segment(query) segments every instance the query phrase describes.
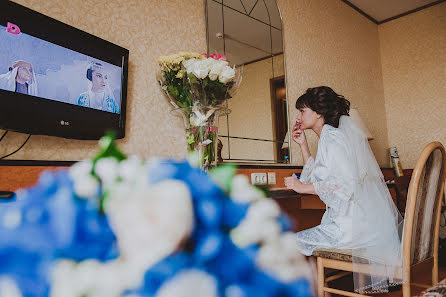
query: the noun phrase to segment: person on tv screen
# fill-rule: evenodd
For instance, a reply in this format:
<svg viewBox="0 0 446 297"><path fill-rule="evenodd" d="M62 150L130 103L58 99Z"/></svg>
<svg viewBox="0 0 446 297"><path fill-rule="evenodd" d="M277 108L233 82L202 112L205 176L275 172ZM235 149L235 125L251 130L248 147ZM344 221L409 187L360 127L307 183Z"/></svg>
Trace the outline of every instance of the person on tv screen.
<svg viewBox="0 0 446 297"><path fill-rule="evenodd" d="M7 73L0 75L0 89L6 90L14 92L36 96L38 95L37 84L35 74L34 74L32 65L28 62L21 60L13 62L9 68Z"/></svg>
<svg viewBox="0 0 446 297"><path fill-rule="evenodd" d="M86 76L89 82L87 83L89 84L88 91L80 94L77 101L78 105L92 108L110 112L115 113L119 113L119 107L112 93L107 84L108 75L104 68L102 64L95 62L90 64L89 68L87 69Z"/></svg>

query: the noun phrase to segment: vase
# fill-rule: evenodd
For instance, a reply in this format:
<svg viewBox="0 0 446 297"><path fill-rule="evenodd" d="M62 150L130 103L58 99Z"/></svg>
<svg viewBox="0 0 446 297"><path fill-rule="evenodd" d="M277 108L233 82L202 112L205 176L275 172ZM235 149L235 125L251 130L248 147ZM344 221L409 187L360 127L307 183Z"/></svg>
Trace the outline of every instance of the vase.
<svg viewBox="0 0 446 297"><path fill-rule="evenodd" d="M211 168L217 165L218 145L218 120L220 116L229 114L230 110L224 106L219 105L217 106L194 106L174 109L181 114L184 120L187 148L189 153L193 152L198 160L199 165L203 170L207 171Z"/></svg>

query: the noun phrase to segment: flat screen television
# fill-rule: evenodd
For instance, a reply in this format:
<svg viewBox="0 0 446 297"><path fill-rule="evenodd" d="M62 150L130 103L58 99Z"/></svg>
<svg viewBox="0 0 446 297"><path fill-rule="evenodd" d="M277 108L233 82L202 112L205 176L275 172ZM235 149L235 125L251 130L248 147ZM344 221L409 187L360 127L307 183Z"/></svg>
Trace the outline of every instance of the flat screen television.
<svg viewBox="0 0 446 297"><path fill-rule="evenodd" d="M0 1L0 129L15 131L31 134L48 135L74 139L99 139L107 130L113 130L118 138L125 137L128 65L129 50L121 47L10 1Z"/></svg>

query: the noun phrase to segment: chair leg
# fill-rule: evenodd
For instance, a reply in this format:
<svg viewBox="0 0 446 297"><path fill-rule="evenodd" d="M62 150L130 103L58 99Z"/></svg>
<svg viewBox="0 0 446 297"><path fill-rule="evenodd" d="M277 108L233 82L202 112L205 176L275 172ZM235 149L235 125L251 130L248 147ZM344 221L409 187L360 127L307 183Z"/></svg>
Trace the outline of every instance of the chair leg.
<svg viewBox="0 0 446 297"><path fill-rule="evenodd" d="M434 257L434 261L432 269L432 285L436 285L438 282L438 257Z"/></svg>
<svg viewBox="0 0 446 297"><path fill-rule="evenodd" d="M324 269L322 261L323 261L321 257L317 257L317 265L318 283L318 297L324 297L324 281L325 283L324 276Z"/></svg>
<svg viewBox="0 0 446 297"><path fill-rule="evenodd" d="M410 283L406 283L402 285L403 297L411 297L411 290Z"/></svg>

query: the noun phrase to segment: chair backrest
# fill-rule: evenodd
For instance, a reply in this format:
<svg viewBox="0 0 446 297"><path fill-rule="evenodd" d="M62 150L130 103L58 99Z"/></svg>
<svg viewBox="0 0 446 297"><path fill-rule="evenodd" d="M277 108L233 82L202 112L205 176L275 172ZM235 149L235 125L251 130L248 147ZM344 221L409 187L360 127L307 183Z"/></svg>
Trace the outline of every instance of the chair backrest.
<svg viewBox="0 0 446 297"><path fill-rule="evenodd" d="M418 159L411 177L407 199L405 214L403 246L403 255L405 263L415 264L424 260L437 254L438 250L439 225L440 219L440 211L444 188L446 167L446 156L445 149L441 143L437 142L432 142L425 147L421 153Z"/></svg>

